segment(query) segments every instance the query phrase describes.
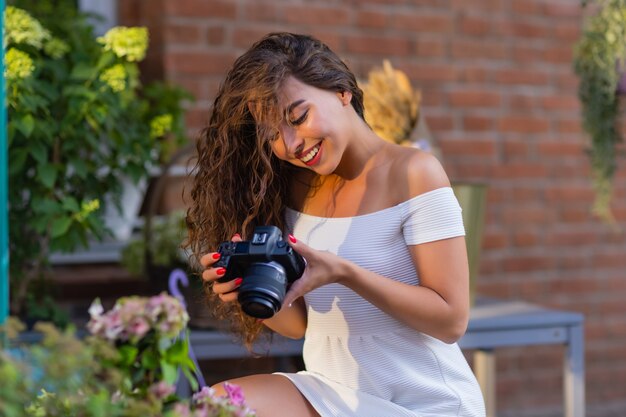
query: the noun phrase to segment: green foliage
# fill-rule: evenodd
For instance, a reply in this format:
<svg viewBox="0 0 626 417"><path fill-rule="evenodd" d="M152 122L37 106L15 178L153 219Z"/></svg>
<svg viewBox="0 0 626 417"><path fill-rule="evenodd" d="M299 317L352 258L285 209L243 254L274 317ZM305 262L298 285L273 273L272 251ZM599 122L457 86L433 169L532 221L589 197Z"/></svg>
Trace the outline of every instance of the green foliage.
<svg viewBox="0 0 626 417"><path fill-rule="evenodd" d="M151 263L156 266L173 267L184 265L184 259L181 255L181 245L186 235L185 212L181 210L172 212L160 219L154 219L150 232L150 236L134 239L126 246L123 249L121 253L121 263L131 274L139 276L146 272L146 255L149 254Z"/></svg>
<svg viewBox="0 0 626 417"><path fill-rule="evenodd" d="M8 6L5 13L6 27L5 35L9 149L9 207L12 297L13 313L22 306L28 283L42 275L51 251L69 252L87 245L90 237L101 238L108 234L103 221L103 196L109 195L118 206L122 182L126 177L136 182L148 176L150 170L168 157L172 150L185 141L182 102L192 96L181 89L159 82L143 87L139 78L138 61L144 57L148 42L148 31L144 28L114 28L101 38L95 38L88 16L76 11L70 0L14 0L13 4L26 9Z"/></svg>
<svg viewBox="0 0 626 417"><path fill-rule="evenodd" d="M215 392L205 387L190 400L179 398L174 391L179 368L188 379L195 391L198 387L193 375L195 366L189 355L188 338L175 338L187 325L188 315L180 302L173 297L163 294L152 298L128 297L118 299L112 310L105 312L97 299L90 309L91 319L87 327L91 333L83 338L78 337L71 326L63 332L50 323L38 323L34 329L42 335L42 340L32 344L20 344L15 341L25 326L12 317L0 331L7 334L12 343L9 348L0 352L0 415L8 417L228 417L254 417L254 413L245 405L243 395L239 387L227 384L227 397L216 397Z"/></svg>
<svg viewBox="0 0 626 417"><path fill-rule="evenodd" d="M612 182L617 165L616 158L616 145L622 140L617 128L616 122L619 111L619 103L616 91L620 77L625 68L626 50L626 0L597 0L592 2L584 0L583 4L592 3L597 9L594 14L588 17L581 38L575 48L574 67L580 81L578 94L582 105L583 127L591 137L591 148L589 152L596 195L593 211L603 219L612 220L610 205L612 189Z"/></svg>

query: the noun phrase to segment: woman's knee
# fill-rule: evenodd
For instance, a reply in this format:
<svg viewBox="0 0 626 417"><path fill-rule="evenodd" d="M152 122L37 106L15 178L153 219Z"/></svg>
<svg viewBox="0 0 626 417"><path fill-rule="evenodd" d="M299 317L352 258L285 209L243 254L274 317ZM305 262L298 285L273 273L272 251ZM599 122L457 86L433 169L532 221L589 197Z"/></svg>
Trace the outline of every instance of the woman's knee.
<svg viewBox="0 0 626 417"><path fill-rule="evenodd" d="M218 396L228 396L227 392L224 386L224 382L236 385L241 388L243 394L247 405L256 412L258 417L263 417L270 416L274 417L285 416L319 417L319 415L313 408L309 402L300 392L290 380L284 376L271 374L263 375L252 375L229 380L218 383L212 386Z"/></svg>

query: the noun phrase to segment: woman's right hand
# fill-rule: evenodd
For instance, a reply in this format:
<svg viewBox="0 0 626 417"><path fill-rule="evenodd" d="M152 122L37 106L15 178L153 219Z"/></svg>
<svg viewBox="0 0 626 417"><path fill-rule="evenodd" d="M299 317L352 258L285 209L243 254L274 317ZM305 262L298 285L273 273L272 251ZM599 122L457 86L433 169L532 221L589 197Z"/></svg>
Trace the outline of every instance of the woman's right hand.
<svg viewBox="0 0 626 417"><path fill-rule="evenodd" d="M220 254L216 252L204 254L199 261L204 269L202 273L202 279L206 282L212 282L212 291L224 302L229 302L236 301L238 296L238 288L241 284L243 278L239 277L227 282L220 282L218 281L226 272L225 268L212 266L220 259ZM236 242L242 241L240 235L236 234L231 239L231 241Z"/></svg>

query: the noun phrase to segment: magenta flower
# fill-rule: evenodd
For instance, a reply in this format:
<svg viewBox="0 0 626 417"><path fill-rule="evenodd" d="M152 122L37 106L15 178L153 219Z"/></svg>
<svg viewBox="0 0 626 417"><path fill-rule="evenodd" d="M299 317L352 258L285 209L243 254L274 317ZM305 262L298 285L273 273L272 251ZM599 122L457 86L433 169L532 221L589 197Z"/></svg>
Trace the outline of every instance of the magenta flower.
<svg viewBox="0 0 626 417"><path fill-rule="evenodd" d="M223 385L226 392L231 402L235 405L239 406L244 405L245 400L242 389L238 386L234 384L228 382L224 382Z"/></svg>

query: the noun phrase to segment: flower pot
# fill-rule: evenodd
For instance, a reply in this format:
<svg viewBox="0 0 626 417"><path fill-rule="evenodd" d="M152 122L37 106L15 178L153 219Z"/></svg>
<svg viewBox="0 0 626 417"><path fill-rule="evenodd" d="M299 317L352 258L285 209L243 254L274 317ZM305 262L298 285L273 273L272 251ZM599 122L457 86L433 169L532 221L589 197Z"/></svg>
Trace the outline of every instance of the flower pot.
<svg viewBox="0 0 626 417"><path fill-rule="evenodd" d="M104 219L105 225L112 231L115 240L124 242L129 240L136 224L140 208L143 201L147 185L147 179L142 179L136 184L128 178L124 178L121 187L120 206L121 210L118 210L111 196L105 196L105 210Z"/></svg>
<svg viewBox="0 0 626 417"><path fill-rule="evenodd" d="M470 296L471 304L474 304L476 288L476 282L478 277L480 262L486 204L487 184L478 183L453 182L452 187L462 209L462 215L466 233L465 239L468 257L470 281Z"/></svg>

